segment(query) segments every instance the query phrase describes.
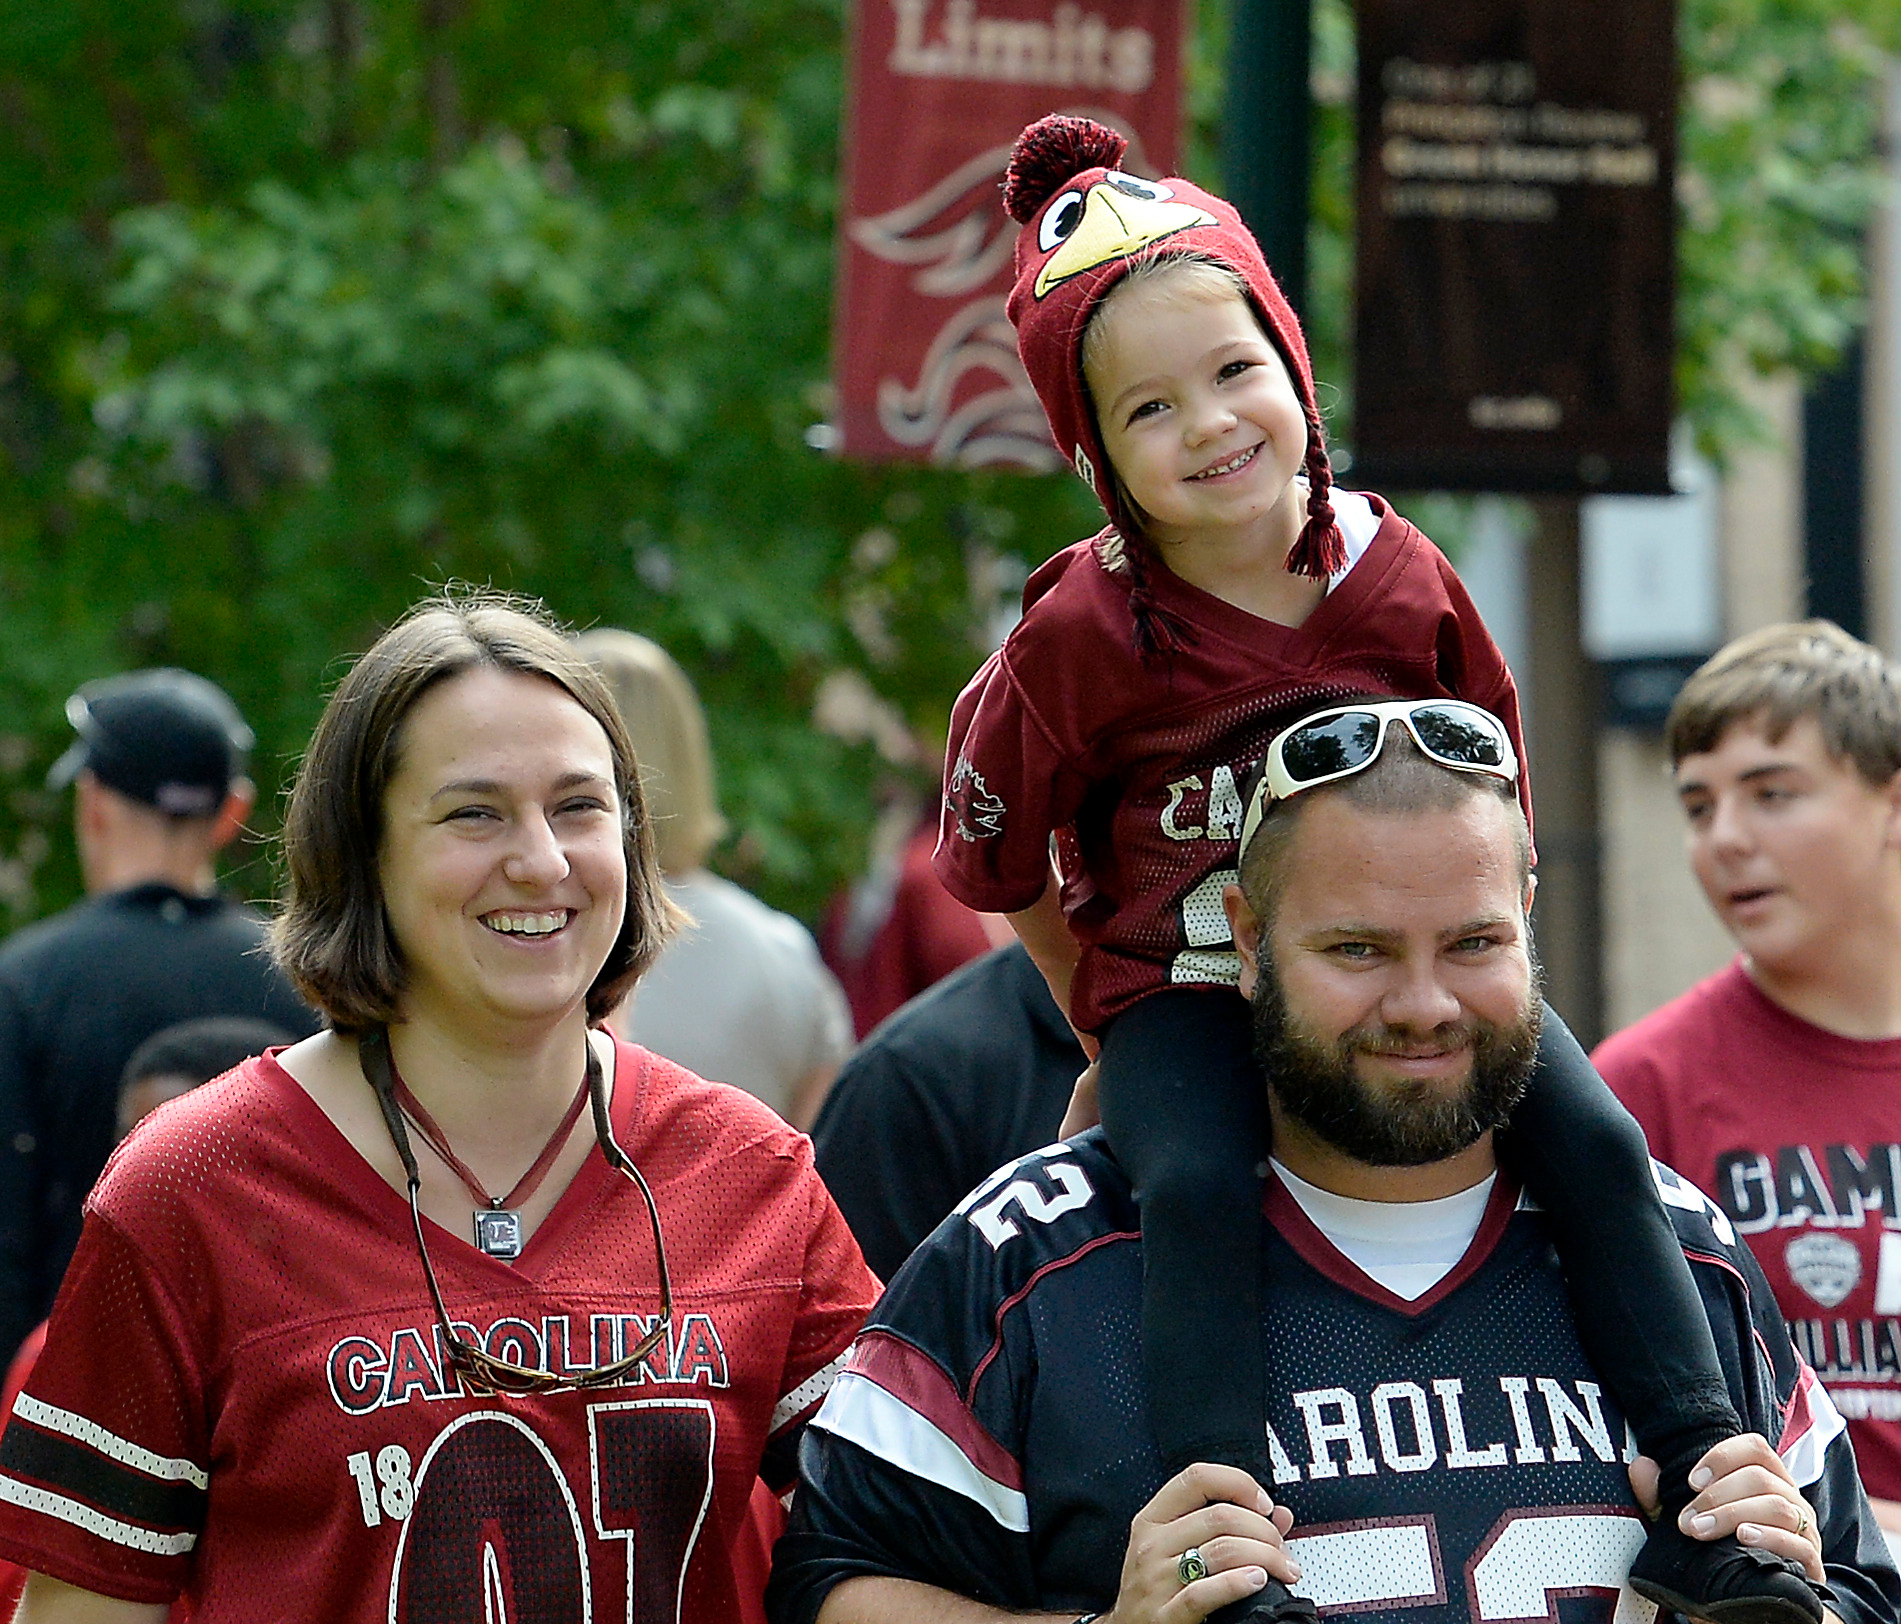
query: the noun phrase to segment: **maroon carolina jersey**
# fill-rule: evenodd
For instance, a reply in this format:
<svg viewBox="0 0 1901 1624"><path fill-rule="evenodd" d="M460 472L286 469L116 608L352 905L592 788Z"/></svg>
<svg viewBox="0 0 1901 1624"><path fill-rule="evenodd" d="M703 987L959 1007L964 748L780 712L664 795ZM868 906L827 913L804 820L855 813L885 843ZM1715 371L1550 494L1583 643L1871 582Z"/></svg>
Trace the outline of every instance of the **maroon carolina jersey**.
<svg viewBox="0 0 1901 1624"><path fill-rule="evenodd" d="M671 1336L633 1382L610 1389L525 1398L471 1395L444 1364L406 1200L380 1178L272 1057L255 1060L157 1114L120 1150L96 1189L44 1350L0 1441L0 1554L93 1592L148 1603L185 1594L198 1623L464 1624L503 1617L518 1624L725 1624L738 1615L729 1558L756 1474L789 1487L796 1439L878 1292L813 1167L809 1142L750 1097L620 1043L612 1110L618 1139L654 1187L675 1290ZM424 1223L451 1316L493 1354L524 1364L576 1369L615 1359L651 1325L658 1306L651 1228L637 1189L593 1154L513 1265L483 1255L467 1236Z"/></svg>
<svg viewBox="0 0 1901 1624"><path fill-rule="evenodd" d="M1598 1046L1592 1061L1642 1126L1654 1151L1712 1197L1761 1262L1799 1349L1814 1367L1848 1425L1862 1477L1872 1495L1901 1500L1901 1039L1859 1040L1825 1031L1770 1002L1737 962Z"/></svg>
<svg viewBox="0 0 1901 1624"><path fill-rule="evenodd" d="M1337 506L1366 502L1378 525L1364 553L1298 629L1263 620L1157 567L1148 572L1158 607L1190 629L1183 648L1145 663L1136 654L1119 538L1110 530L1055 555L1027 583L1024 618L962 693L953 713L936 869L949 890L972 909L1008 913L1034 904L1047 885L1051 835L1056 835L1065 914L1083 949L1073 985L1072 1019L1091 1032L1147 993L1168 985L1233 985L1238 972L1220 892L1236 875L1242 787L1275 733L1317 707L1368 693L1465 699L1503 718L1524 761L1515 687L1501 655L1448 561L1422 533L1377 497L1340 492Z"/></svg>

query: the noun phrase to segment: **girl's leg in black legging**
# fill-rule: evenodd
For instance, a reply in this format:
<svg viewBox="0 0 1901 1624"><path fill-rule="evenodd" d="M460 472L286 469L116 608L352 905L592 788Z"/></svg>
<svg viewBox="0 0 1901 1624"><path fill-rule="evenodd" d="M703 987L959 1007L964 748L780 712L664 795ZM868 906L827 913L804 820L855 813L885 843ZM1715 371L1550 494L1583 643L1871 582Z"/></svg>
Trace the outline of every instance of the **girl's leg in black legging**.
<svg viewBox="0 0 1901 1624"><path fill-rule="evenodd" d="M1632 1575L1670 1593L1670 1604L1758 1601L1756 1624L1769 1617L1820 1619L1819 1604L1793 1564L1768 1563L1734 1541L1696 1542L1676 1530L1676 1518L1692 1496L1688 1474L1708 1448L1745 1430L1729 1394L1703 1304L1658 1192L1642 1130L1602 1081L1563 1022L1546 1005L1535 1072L1508 1130L1499 1137L1499 1153L1548 1215L1585 1351L1622 1407L1641 1448L1661 1466L1663 1513Z"/></svg>
<svg viewBox="0 0 1901 1624"><path fill-rule="evenodd" d="M1253 1058L1249 1006L1230 989L1164 989L1119 1014L1104 1036L1099 1064L1100 1115L1111 1146L1133 1183L1141 1214L1144 1267L1143 1354L1151 1423L1170 1474L1198 1460L1239 1466L1266 1487L1273 1484L1266 1446L1265 1379L1261 1332L1261 1202L1269 1136L1264 1081ZM1312 1608L1272 1580L1265 1591L1214 1616L1218 1624L1232 1619L1313 1617Z"/></svg>

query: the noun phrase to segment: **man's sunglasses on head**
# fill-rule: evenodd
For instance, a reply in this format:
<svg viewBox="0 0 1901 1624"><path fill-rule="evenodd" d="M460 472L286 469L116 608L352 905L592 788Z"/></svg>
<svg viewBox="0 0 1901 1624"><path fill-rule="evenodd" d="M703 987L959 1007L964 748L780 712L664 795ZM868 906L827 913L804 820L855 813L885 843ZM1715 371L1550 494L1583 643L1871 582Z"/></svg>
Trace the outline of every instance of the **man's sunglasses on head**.
<svg viewBox="0 0 1901 1624"><path fill-rule="evenodd" d="M1271 803L1362 772L1381 756L1391 724L1401 724L1424 756L1451 770L1486 774L1516 785L1520 769L1508 731L1497 717L1475 705L1451 699L1364 702L1316 712L1283 731L1270 744L1242 825L1239 849L1245 851Z"/></svg>

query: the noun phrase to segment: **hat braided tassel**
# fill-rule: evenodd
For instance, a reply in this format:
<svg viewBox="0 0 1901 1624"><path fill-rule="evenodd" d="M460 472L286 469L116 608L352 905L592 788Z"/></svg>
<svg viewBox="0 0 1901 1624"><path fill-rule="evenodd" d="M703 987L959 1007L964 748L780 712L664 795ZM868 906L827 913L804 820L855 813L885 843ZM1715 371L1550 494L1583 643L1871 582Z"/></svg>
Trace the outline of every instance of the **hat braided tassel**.
<svg viewBox="0 0 1901 1624"><path fill-rule="evenodd" d="M1290 573L1326 580L1346 567L1348 561L1345 541L1337 526L1330 500L1330 470L1318 425L1310 417L1310 432L1304 465L1309 484L1308 519L1286 559L1285 568Z"/></svg>
<svg viewBox="0 0 1901 1624"><path fill-rule="evenodd" d="M1143 545L1125 543L1130 580L1129 605L1133 621L1134 645L1139 659L1145 663L1156 657L1180 652L1199 640L1193 627L1157 602L1153 592Z"/></svg>

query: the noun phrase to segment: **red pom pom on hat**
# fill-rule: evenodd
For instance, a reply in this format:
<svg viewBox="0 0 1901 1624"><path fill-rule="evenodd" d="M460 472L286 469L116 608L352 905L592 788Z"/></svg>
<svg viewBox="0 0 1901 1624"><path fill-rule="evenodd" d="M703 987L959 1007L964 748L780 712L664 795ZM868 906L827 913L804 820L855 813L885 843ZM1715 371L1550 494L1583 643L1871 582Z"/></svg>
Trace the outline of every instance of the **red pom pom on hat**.
<svg viewBox="0 0 1901 1624"><path fill-rule="evenodd" d="M1027 224L1047 200L1072 178L1092 168L1116 168L1128 149L1128 139L1110 127L1088 118L1051 114L1028 126L1019 136L1013 148L1002 185L1004 210L1020 224Z"/></svg>

